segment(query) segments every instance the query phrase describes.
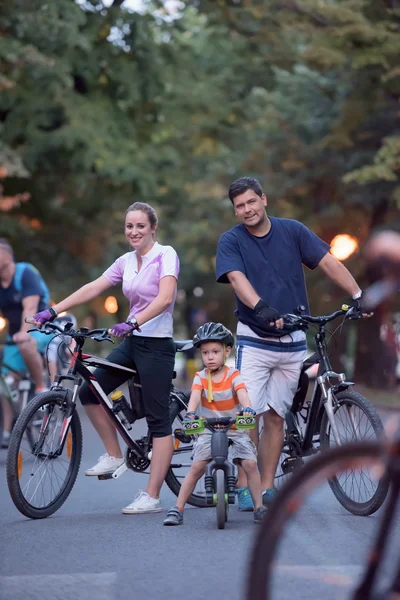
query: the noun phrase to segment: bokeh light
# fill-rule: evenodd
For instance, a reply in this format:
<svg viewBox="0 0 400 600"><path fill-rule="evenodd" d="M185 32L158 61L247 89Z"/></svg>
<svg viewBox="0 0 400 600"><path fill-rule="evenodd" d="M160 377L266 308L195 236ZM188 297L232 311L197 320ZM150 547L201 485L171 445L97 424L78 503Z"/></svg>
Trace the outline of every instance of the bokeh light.
<svg viewBox="0 0 400 600"><path fill-rule="evenodd" d="M117 299L113 296L108 296L105 301L104 304L106 311L112 314L116 313L118 310L118 304Z"/></svg>
<svg viewBox="0 0 400 600"><path fill-rule="evenodd" d="M348 234L338 234L332 239L331 244L331 252L334 257L341 261L343 261L350 257L359 247L359 244L357 238L353 237Z"/></svg>

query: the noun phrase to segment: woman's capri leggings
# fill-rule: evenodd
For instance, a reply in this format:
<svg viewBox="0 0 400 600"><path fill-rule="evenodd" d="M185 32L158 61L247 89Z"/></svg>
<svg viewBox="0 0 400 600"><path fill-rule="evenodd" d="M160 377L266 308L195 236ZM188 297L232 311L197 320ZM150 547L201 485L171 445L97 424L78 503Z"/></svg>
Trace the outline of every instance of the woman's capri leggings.
<svg viewBox="0 0 400 600"><path fill-rule="evenodd" d="M107 360L131 368L136 368L140 377L145 409L145 414L149 429L154 437L164 437L172 434L169 409L169 400L175 360L175 345L172 338L162 338L135 336L127 338L107 356ZM109 369L97 368L93 374L107 395L130 378L130 373ZM82 404L100 404L87 383L83 383L79 394Z"/></svg>

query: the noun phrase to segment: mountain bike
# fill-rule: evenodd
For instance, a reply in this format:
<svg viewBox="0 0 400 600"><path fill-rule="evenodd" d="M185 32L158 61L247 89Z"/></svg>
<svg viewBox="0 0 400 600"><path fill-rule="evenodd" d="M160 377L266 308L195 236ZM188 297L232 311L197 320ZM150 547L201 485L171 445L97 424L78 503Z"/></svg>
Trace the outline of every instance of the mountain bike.
<svg viewBox="0 0 400 600"><path fill-rule="evenodd" d="M389 546L396 527L396 512L400 497L400 426L389 441L382 438L380 442L357 442L332 448L313 458L303 467L280 489L263 522L252 551L246 589L246 597L250 600L271 600L286 597L308 598L312 596L318 597L353 600L400 600L400 568L398 540ZM335 563L325 567L319 563L319 557L313 557L319 564L313 566L303 541L309 528L310 508L313 520L318 519L319 487L327 481L334 481L343 476L357 475L361 470L368 470L370 477L390 485L389 497L373 544L364 561L361 558L361 576L358 582L361 548L357 546L355 559L356 568L349 566L349 557L335 556ZM325 543L323 528L313 543L334 547L331 530L327 535ZM322 521L326 530L326 514L322 514ZM298 595L302 589L307 595ZM390 557L395 562L389 566ZM386 550L386 562L382 561ZM312 587L319 586L316 592Z"/></svg>
<svg viewBox="0 0 400 600"><path fill-rule="evenodd" d="M295 314L284 315L285 326L292 330L305 330L311 325L315 325L317 329L315 337L316 352L304 361L299 380L299 384L290 409L285 416L284 439L282 451L274 483L278 487L298 469L304 467L304 458L351 441L377 440L381 437L383 430L382 422L376 410L365 397L351 389L354 384L347 380L344 373L333 372L329 359L326 338L326 325L340 317L345 321L360 318L353 309L344 304L341 309L325 316L313 316L304 314L304 307L299 307ZM361 515L370 515L380 508L386 497L388 486L386 480L381 480L371 487L354 485L354 479L334 477L328 481L331 489L338 501L351 513ZM306 371L317 363L318 369L311 400L306 401L309 379Z"/></svg>
<svg viewBox="0 0 400 600"><path fill-rule="evenodd" d="M76 405L79 387L82 381L87 381L99 402L108 413L126 444L125 462L110 476L99 476L99 479L118 478L128 469L141 473L146 473L151 461L152 447L152 437L149 432L139 439L135 439L131 425L145 414L140 399L140 380L136 371L82 352L86 339L112 342L107 329L90 329L82 327L78 330L68 328L68 334L75 342L68 373L59 377L50 390L35 397L20 415L11 436L7 460L7 481L10 494L15 505L22 514L33 519L45 518L53 514L64 504L74 485L80 466L82 451L82 429ZM182 426L188 400L187 394L171 385L170 415L174 436L174 454L165 481L174 494L178 495L185 472L190 466L190 458L192 451L192 436L186 436ZM130 387L133 391L134 400L130 406L122 400L121 394L107 396L91 371L91 366L109 370L121 370L131 375ZM38 413L42 415L40 427L35 438L33 448L25 444L25 434ZM41 330L44 334L66 334L66 326L62 329L54 323L46 323ZM177 352L192 348L192 341L175 341ZM188 503L198 506L205 506L204 496L192 495Z"/></svg>
<svg viewBox="0 0 400 600"><path fill-rule="evenodd" d="M21 372L16 370L2 361L0 361L0 397L8 404L14 426L19 414L23 411L32 397L34 392L34 384L28 372ZM3 439L3 429L4 425L3 414L3 406L0 400L0 448L2 447ZM33 447L33 432L32 428L38 425L32 424L31 428L27 429L26 434L31 447ZM11 345L16 346L15 342L9 340L0 343L0 346ZM2 371L3 368L7 369L7 373Z"/></svg>

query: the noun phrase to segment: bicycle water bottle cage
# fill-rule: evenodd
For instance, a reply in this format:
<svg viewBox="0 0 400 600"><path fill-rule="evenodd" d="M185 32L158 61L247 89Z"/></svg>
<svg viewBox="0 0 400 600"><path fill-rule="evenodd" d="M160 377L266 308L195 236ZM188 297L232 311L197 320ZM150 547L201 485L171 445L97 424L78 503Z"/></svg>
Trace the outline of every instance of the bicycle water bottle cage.
<svg viewBox="0 0 400 600"><path fill-rule="evenodd" d="M201 419L196 419L183 421L183 426L185 430L185 432L189 434L196 435L203 432L205 428L204 419L205 418L199 418Z"/></svg>
<svg viewBox="0 0 400 600"><path fill-rule="evenodd" d="M237 415L236 417L236 421L235 425L237 430L250 430L255 429L256 425L256 417L253 415Z"/></svg>

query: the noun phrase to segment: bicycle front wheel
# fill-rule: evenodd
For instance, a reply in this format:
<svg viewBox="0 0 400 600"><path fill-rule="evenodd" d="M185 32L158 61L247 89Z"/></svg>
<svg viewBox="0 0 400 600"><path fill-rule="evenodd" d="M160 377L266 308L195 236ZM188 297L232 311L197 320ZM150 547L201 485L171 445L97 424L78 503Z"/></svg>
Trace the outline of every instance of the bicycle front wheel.
<svg viewBox="0 0 400 600"><path fill-rule="evenodd" d="M362 395L352 390L346 390L334 395L334 409L335 421L341 444L345 444L359 441L376 442L383 434L383 426L380 418L374 406ZM385 500L388 490L388 484L385 479L377 481L371 477L367 469L358 472L352 476L343 475L329 479L329 484L334 495L344 508L353 514L363 516L371 515L379 509ZM326 412L324 412L321 422L320 436L321 450L338 446Z"/></svg>
<svg viewBox="0 0 400 600"><path fill-rule="evenodd" d="M339 530L335 521L329 529L328 524L331 509L326 510L326 502L321 502L321 486L325 485L326 481L367 467L378 480L384 475L384 458L379 443L355 443L329 450L314 457L295 473L279 491L261 526L251 556L246 589L248 600L272 600L293 597L301 598L318 597L339 600L349 597L349 588L355 588L358 575L362 570L360 563L360 547L347 547L348 529ZM370 527L372 536L374 522L366 522L364 534ZM340 539L342 552L331 552ZM323 562L324 554L331 555L327 567ZM311 525L315 526L317 533L310 534ZM299 596L300 589L306 591L306 596ZM363 540L370 539L368 535L363 535Z"/></svg>
<svg viewBox="0 0 400 600"><path fill-rule="evenodd" d="M7 481L10 494L15 505L22 514L33 519L45 518L56 512L66 500L71 491L76 479L80 465L82 450L82 433L80 421L76 410L69 424L63 446L61 443L62 433L67 425L67 410L64 393L51 391L40 394L28 404L19 417L11 435L7 459Z"/></svg>
<svg viewBox="0 0 400 600"><path fill-rule="evenodd" d="M225 529L225 523L227 520L227 506L225 496L226 489L225 480L225 472L221 469L216 469L214 477L215 484L216 502L216 507L217 525L218 529Z"/></svg>

